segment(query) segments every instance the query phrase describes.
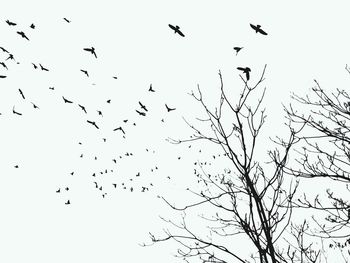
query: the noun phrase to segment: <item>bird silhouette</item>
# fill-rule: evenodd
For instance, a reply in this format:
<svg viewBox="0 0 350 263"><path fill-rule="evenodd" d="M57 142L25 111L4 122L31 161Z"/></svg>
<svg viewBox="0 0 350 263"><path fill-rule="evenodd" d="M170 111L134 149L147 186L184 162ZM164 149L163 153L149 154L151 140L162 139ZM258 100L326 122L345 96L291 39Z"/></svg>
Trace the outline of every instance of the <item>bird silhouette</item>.
<svg viewBox="0 0 350 263"><path fill-rule="evenodd" d="M19 92L23 99L25 99L25 97L21 89L19 89Z"/></svg>
<svg viewBox="0 0 350 263"><path fill-rule="evenodd" d="M98 115L103 117L102 111L98 110L97 109Z"/></svg>
<svg viewBox="0 0 350 263"><path fill-rule="evenodd" d="M16 26L17 24L8 20L4 21L10 26Z"/></svg>
<svg viewBox="0 0 350 263"><path fill-rule="evenodd" d="M56 88L52 87L49 87L50 90L54 90Z"/></svg>
<svg viewBox="0 0 350 263"><path fill-rule="evenodd" d="M21 116L23 114L21 113L20 113L15 110L15 106L13 106L13 112L12 110L13 114Z"/></svg>
<svg viewBox="0 0 350 263"><path fill-rule="evenodd" d="M168 112L170 112L174 110L176 110L176 108L171 108L166 105L168 104L165 104L165 106Z"/></svg>
<svg viewBox="0 0 350 263"><path fill-rule="evenodd" d="M83 106L79 104L78 105L87 115L87 112L84 106Z"/></svg>
<svg viewBox="0 0 350 263"><path fill-rule="evenodd" d="M2 75L0 75L0 78L6 78L8 76Z"/></svg>
<svg viewBox="0 0 350 263"><path fill-rule="evenodd" d="M1 65L6 69L8 70L7 66L4 62L0 62L0 66Z"/></svg>
<svg viewBox="0 0 350 263"><path fill-rule="evenodd" d="M19 168L19 165L15 165L14 168Z"/></svg>
<svg viewBox="0 0 350 263"><path fill-rule="evenodd" d="M35 70L36 68L37 70L37 65L33 63L32 64Z"/></svg>
<svg viewBox="0 0 350 263"><path fill-rule="evenodd" d="M122 131L123 134L125 134L125 132L121 126L119 127L114 129L113 131L117 131L118 130Z"/></svg>
<svg viewBox="0 0 350 263"><path fill-rule="evenodd" d="M145 112L141 112L137 110L136 111L137 113L142 116L146 116L146 113Z"/></svg>
<svg viewBox="0 0 350 263"><path fill-rule="evenodd" d="M142 109L147 112L148 111L145 105L143 105L139 100L139 104Z"/></svg>
<svg viewBox="0 0 350 263"><path fill-rule="evenodd" d="M30 103L32 104L34 109L39 109L39 107L35 104L32 102Z"/></svg>
<svg viewBox="0 0 350 263"><path fill-rule="evenodd" d="M65 203L65 205L70 205L70 200L67 200Z"/></svg>
<svg viewBox="0 0 350 263"><path fill-rule="evenodd" d="M150 86L148 90L150 92L154 92L156 91L152 88L152 84L150 84Z"/></svg>
<svg viewBox="0 0 350 263"><path fill-rule="evenodd" d="M239 51L244 48L242 47L236 47L232 48L236 51L236 56L237 56Z"/></svg>
<svg viewBox="0 0 350 263"><path fill-rule="evenodd" d="M268 35L265 31L261 29L261 25L256 25L250 24L251 28L255 30L256 33L259 33L263 35Z"/></svg>
<svg viewBox="0 0 350 263"><path fill-rule="evenodd" d="M99 128L95 122L96 121L91 121L87 120L88 123L92 125L97 129L99 129Z"/></svg>
<svg viewBox="0 0 350 263"><path fill-rule="evenodd" d="M29 42L29 39L25 34L23 31L17 31L17 35L18 34L23 38L27 39Z"/></svg>
<svg viewBox="0 0 350 263"><path fill-rule="evenodd" d="M67 99L63 96L62 97L64 101L64 103L71 103L69 104L73 103L73 102Z"/></svg>
<svg viewBox="0 0 350 263"><path fill-rule="evenodd" d="M68 23L72 22L66 18L62 18Z"/></svg>
<svg viewBox="0 0 350 263"><path fill-rule="evenodd" d="M250 78L250 73L251 69L248 67L242 68L244 67L237 67L238 70L243 71L243 72L246 76L247 82Z"/></svg>
<svg viewBox="0 0 350 263"><path fill-rule="evenodd" d="M175 35L177 32L180 36L185 37L185 35L180 31L180 27L178 25L174 26L170 24L168 26L173 30L174 30Z"/></svg>
<svg viewBox="0 0 350 263"><path fill-rule="evenodd" d="M117 76L113 76L114 79L117 79Z"/></svg>
<svg viewBox="0 0 350 263"><path fill-rule="evenodd" d="M111 103L111 99L108 99L106 102L110 104Z"/></svg>
<svg viewBox="0 0 350 263"><path fill-rule="evenodd" d="M35 25L32 23L30 26L31 29L35 29Z"/></svg>
<svg viewBox="0 0 350 263"><path fill-rule="evenodd" d="M89 76L88 71L86 70L81 70L83 69L79 70L84 73L88 78Z"/></svg>
<svg viewBox="0 0 350 263"><path fill-rule="evenodd" d="M60 193L60 187L57 191L56 189L56 193Z"/></svg>
<svg viewBox="0 0 350 263"><path fill-rule="evenodd" d="M13 54L9 54L9 57L5 60L10 60L8 59L13 60L14 60L14 58Z"/></svg>
<svg viewBox="0 0 350 263"><path fill-rule="evenodd" d="M8 53L10 52L5 49L6 48L0 47L0 48L1 50L6 53Z"/></svg>
<svg viewBox="0 0 350 263"><path fill-rule="evenodd" d="M93 47L89 48L84 48L83 50L87 51L94 55L95 57L96 58L97 58L96 51L95 53L95 48Z"/></svg>
<svg viewBox="0 0 350 263"><path fill-rule="evenodd" d="M39 63L40 67L42 71L50 71L48 69L43 66Z"/></svg>

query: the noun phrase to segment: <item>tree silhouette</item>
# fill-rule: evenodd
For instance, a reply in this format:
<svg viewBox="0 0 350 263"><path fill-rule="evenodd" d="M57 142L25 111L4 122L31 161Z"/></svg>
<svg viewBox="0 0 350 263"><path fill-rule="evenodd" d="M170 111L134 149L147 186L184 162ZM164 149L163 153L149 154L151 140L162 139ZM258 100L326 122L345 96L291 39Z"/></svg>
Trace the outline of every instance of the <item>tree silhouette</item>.
<svg viewBox="0 0 350 263"><path fill-rule="evenodd" d="M293 145L299 141L298 130L290 128L288 140L278 139L274 141L278 144L274 150L264 149L265 145L257 142L266 118L265 110L262 105L265 89L258 93L258 88L264 80L266 64L260 78L255 85L250 85L250 81L240 75L244 86L238 99L234 102L225 91L221 72L219 72L220 84L220 96L218 106L211 110L203 97L201 90L198 85L198 93L191 92L191 96L203 107L206 118L196 118L199 122L195 125L185 120L193 133L188 139L170 141L177 144L204 140L218 146L228 162L228 166L214 174L208 171L204 165L200 165L200 172L196 172L199 185L188 190L193 194L196 200L182 207L178 207L163 197L164 201L174 210L179 211L182 217L178 220L162 218L168 226L161 235L150 234L152 244L172 240L178 242L180 246L176 255L188 261L195 258L201 262L316 262L319 257L320 251L312 250L310 245L303 241L304 233L308 227L306 223L300 227L291 224L291 219L293 207L293 198L298 186L298 181L291 176L286 177L284 172L289 154ZM264 158L257 154L258 149L263 148L268 154L269 162L264 163ZM249 241L249 246L250 255L245 255L241 243L245 239ZM202 211L198 216L194 215L198 211Z"/></svg>

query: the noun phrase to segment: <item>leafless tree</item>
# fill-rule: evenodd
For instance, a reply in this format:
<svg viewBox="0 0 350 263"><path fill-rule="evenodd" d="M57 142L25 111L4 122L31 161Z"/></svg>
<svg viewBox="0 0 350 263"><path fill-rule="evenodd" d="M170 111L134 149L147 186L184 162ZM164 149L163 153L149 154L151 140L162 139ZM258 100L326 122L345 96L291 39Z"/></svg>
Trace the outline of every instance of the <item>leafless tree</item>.
<svg viewBox="0 0 350 263"><path fill-rule="evenodd" d="M265 110L262 105L265 94L265 89L259 92L258 88L264 80L266 64L260 77L254 86L249 83L244 76L240 76L243 83L242 91L236 101L230 99L225 89L221 72L219 72L220 84L220 94L218 106L211 110L203 97L202 92L198 85L198 92L189 94L202 106L205 118L197 118L197 125L185 120L193 133L188 139L170 141L177 144L199 141L206 141L218 146L228 163L226 167L218 168L216 173L208 172L206 167L202 164L196 173L199 185L187 190L194 194L196 200L181 207L173 204L164 197L164 201L174 210L179 211L182 217L178 220L162 218L168 226L161 235L150 234L152 244L170 240L177 241L180 246L176 255L188 261L195 260L202 262L258 262L262 263L291 262L318 262L319 252L312 250L310 246L303 242L303 233L307 227L306 222L301 228L291 224L293 198L298 186L298 181L292 176L285 176L284 170L292 146L298 142L300 130L289 129L289 140L276 139L277 144L275 150L269 150L265 144L259 144L259 136L266 119ZM266 157L258 156L257 151L262 149L268 153ZM251 246L243 249L241 243L246 238ZM192 211L202 211L197 218ZM248 256L243 253L247 249L251 250ZM202 224L206 228L198 228ZM271 160L264 162L264 158Z"/></svg>

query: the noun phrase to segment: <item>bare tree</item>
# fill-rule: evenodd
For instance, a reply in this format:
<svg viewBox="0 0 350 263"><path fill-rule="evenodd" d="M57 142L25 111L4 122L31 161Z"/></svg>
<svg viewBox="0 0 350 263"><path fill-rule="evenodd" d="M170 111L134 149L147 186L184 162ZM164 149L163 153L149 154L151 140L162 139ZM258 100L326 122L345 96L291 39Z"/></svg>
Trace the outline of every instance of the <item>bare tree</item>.
<svg viewBox="0 0 350 263"><path fill-rule="evenodd" d="M202 92L198 85L198 93L191 92L191 96L201 105L205 114L204 118L197 118L198 123L195 125L185 120L193 132L189 139L170 141L177 144L198 141L206 141L218 146L228 162L228 166L222 169L218 167L216 174L210 173L202 164L197 174L199 186L189 189L196 199L193 203L189 203L181 208L162 197L173 210L180 211L181 215L180 220L162 218L168 225L163 234L158 235L150 234L152 244L164 241L174 240L180 244L177 255L187 261L194 259L204 262L258 262L262 263L291 262L318 262L319 252L311 250L302 240L306 225L302 228L291 228L292 201L297 189L298 183L291 175L287 179L284 172L291 147L300 140L297 135L299 130L289 129L289 140L277 139L278 144L275 150L264 149L265 145L258 143L259 136L266 119L265 109L262 109L262 103L265 93L265 88L258 94L258 88L264 80L266 64L256 85L252 85L244 77L240 76L244 86L237 101L233 102L225 90L222 76L219 71L220 85L220 94L218 106L211 110L203 97ZM263 147L270 162L263 162L263 158L257 154L258 147ZM246 237L251 247L245 249L239 244ZM199 217L193 216L190 211L202 211ZM243 253L246 249L250 249L250 256ZM206 227L198 229L201 224ZM199 124L204 127L198 129Z"/></svg>
<svg viewBox="0 0 350 263"><path fill-rule="evenodd" d="M322 193L318 193L314 196L304 195L293 203L293 207L313 209L321 216L315 216L311 218L317 227L313 230L309 229L308 234L312 236L316 236L329 241L329 247L339 249L345 262L349 262L350 248L350 190L349 188L350 178L350 94L344 90L337 89L333 92L326 92L315 79L315 87L312 88L312 95L303 97L293 94L292 98L302 106L301 112L291 105L285 108L290 125L294 127L302 126L306 128L302 132L296 135L301 142L297 151L298 155L296 158L298 165L293 167L289 166L284 168L285 172L301 178L312 178L312 182L327 183L327 189ZM346 65L346 70L350 73L349 69Z"/></svg>

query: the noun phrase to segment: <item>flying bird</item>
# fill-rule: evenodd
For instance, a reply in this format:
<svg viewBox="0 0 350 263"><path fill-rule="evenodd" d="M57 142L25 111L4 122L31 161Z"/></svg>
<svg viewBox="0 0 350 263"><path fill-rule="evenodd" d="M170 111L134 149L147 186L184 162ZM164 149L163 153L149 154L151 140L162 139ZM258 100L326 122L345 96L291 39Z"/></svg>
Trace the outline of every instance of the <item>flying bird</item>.
<svg viewBox="0 0 350 263"><path fill-rule="evenodd" d="M97 58L96 51L95 53L95 48L93 47L89 48L84 48L83 50L87 51L94 55L95 57L96 58Z"/></svg>
<svg viewBox="0 0 350 263"><path fill-rule="evenodd" d="M88 123L92 125L96 128L99 129L99 128L95 122L93 121L91 121L87 120Z"/></svg>
<svg viewBox="0 0 350 263"><path fill-rule="evenodd" d="M152 84L150 84L150 86L148 90L150 92L154 92L156 91L152 88Z"/></svg>
<svg viewBox="0 0 350 263"><path fill-rule="evenodd" d="M9 53L5 48L1 47L0 48L1 50L6 53Z"/></svg>
<svg viewBox="0 0 350 263"><path fill-rule="evenodd" d="M236 51L236 56L237 56L239 51L244 48L242 47L236 47L232 48Z"/></svg>
<svg viewBox="0 0 350 263"><path fill-rule="evenodd" d="M170 24L169 23L169 27L173 30L174 30L175 35L177 32L180 36L185 37L185 35L180 31L180 27L178 25L174 26Z"/></svg>
<svg viewBox="0 0 350 263"><path fill-rule="evenodd" d="M32 63L32 64L35 70L36 69L38 68L36 64Z"/></svg>
<svg viewBox="0 0 350 263"><path fill-rule="evenodd" d="M21 89L19 89L19 92L23 99L25 99L25 97Z"/></svg>
<svg viewBox="0 0 350 263"><path fill-rule="evenodd" d="M166 105L168 104L165 104L165 106L168 112L175 110L177 108L171 108Z"/></svg>
<svg viewBox="0 0 350 263"><path fill-rule="evenodd" d="M142 109L147 112L148 110L145 105L143 105L139 100L139 104Z"/></svg>
<svg viewBox="0 0 350 263"><path fill-rule="evenodd" d="M0 66L1 65L8 70L8 69L5 63L4 62L0 62Z"/></svg>
<svg viewBox="0 0 350 263"><path fill-rule="evenodd" d="M250 24L251 28L255 30L256 33L259 33L263 35L268 35L265 31L261 29L261 25L256 25Z"/></svg>
<svg viewBox="0 0 350 263"><path fill-rule="evenodd" d="M30 28L35 29L35 25L32 23L30 26Z"/></svg>
<svg viewBox="0 0 350 263"><path fill-rule="evenodd" d="M16 26L17 24L8 20L4 21L10 26Z"/></svg>
<svg viewBox="0 0 350 263"><path fill-rule="evenodd" d="M13 106L13 112L12 110L13 114L20 115L20 116L23 114L16 111L15 110L15 106Z"/></svg>
<svg viewBox="0 0 350 263"><path fill-rule="evenodd" d="M34 109L39 109L39 107L35 104L32 102L30 103L32 104Z"/></svg>
<svg viewBox="0 0 350 263"><path fill-rule="evenodd" d="M108 99L106 102L110 104L111 103L111 99Z"/></svg>
<svg viewBox="0 0 350 263"><path fill-rule="evenodd" d="M73 102L67 99L63 96L62 97L64 101L64 103L73 103Z"/></svg>
<svg viewBox="0 0 350 263"><path fill-rule="evenodd" d="M79 104L78 105L87 115L87 112L84 106Z"/></svg>
<svg viewBox="0 0 350 263"><path fill-rule="evenodd" d="M136 111L137 113L142 116L146 116L146 113L145 112L141 112L137 110Z"/></svg>
<svg viewBox="0 0 350 263"><path fill-rule="evenodd" d="M118 130L122 131L123 134L125 134L125 132L121 126L119 127L114 129L113 131L117 131Z"/></svg>
<svg viewBox="0 0 350 263"><path fill-rule="evenodd" d="M6 60L6 61L10 59L10 60L14 60L14 58L13 54L9 54L9 56Z"/></svg>
<svg viewBox="0 0 350 263"><path fill-rule="evenodd" d="M67 200L65 203L65 205L70 205L70 200Z"/></svg>
<svg viewBox="0 0 350 263"><path fill-rule="evenodd" d="M250 78L250 73L251 69L248 67L242 68L244 67L237 67L238 70L243 71L243 72L246 76L247 82Z"/></svg>
<svg viewBox="0 0 350 263"><path fill-rule="evenodd" d="M117 79L117 76L113 76L114 79Z"/></svg>
<svg viewBox="0 0 350 263"><path fill-rule="evenodd" d="M97 109L98 115L103 117L102 111L98 110Z"/></svg>
<svg viewBox="0 0 350 263"><path fill-rule="evenodd" d="M54 90L56 88L52 87L49 87L50 90Z"/></svg>
<svg viewBox="0 0 350 263"><path fill-rule="evenodd" d="M2 75L0 75L0 78L6 78L8 76Z"/></svg>
<svg viewBox="0 0 350 263"><path fill-rule="evenodd" d="M62 18L68 23L72 22L66 18Z"/></svg>
<svg viewBox="0 0 350 263"><path fill-rule="evenodd" d="M88 78L89 76L88 71L86 70L81 70L83 69L79 70L84 73Z"/></svg>
<svg viewBox="0 0 350 263"><path fill-rule="evenodd" d="M17 31L17 35L18 34L23 38L27 39L29 42L29 39L25 34L23 31Z"/></svg>
<svg viewBox="0 0 350 263"><path fill-rule="evenodd" d="M42 71L50 71L48 69L43 66L39 63L40 67Z"/></svg>

